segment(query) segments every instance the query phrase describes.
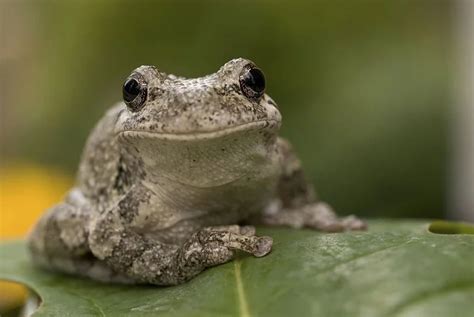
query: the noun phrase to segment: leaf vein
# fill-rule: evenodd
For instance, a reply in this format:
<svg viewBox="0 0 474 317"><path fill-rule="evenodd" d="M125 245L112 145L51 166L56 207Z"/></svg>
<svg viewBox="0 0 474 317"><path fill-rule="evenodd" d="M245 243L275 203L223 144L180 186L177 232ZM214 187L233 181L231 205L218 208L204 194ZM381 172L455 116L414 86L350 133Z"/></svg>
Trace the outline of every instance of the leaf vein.
<svg viewBox="0 0 474 317"><path fill-rule="evenodd" d="M237 258L234 262L234 270L235 274L236 282L237 293L239 306L240 316L243 317L249 317L251 316L249 310L247 301L242 280L241 273L241 260Z"/></svg>

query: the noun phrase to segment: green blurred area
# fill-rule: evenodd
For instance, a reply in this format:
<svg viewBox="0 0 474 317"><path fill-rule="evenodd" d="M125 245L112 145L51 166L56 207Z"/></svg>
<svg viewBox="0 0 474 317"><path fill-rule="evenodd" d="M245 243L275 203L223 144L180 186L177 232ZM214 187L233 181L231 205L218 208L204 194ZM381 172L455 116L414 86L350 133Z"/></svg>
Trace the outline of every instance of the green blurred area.
<svg viewBox="0 0 474 317"><path fill-rule="evenodd" d="M231 58L245 57L254 61L266 74L268 92L280 107L284 120L282 134L294 144L302 159L309 178L314 181L320 196L341 212L382 217L443 217L445 211L448 138L448 112L452 103L453 53L452 19L453 1L219 1L11 1L1 3L2 49L0 64L2 132L1 136L2 162L31 161L62 167L74 174L86 136L106 109L121 98L121 83L135 67L144 64L156 65L162 71L190 77L212 73Z"/></svg>

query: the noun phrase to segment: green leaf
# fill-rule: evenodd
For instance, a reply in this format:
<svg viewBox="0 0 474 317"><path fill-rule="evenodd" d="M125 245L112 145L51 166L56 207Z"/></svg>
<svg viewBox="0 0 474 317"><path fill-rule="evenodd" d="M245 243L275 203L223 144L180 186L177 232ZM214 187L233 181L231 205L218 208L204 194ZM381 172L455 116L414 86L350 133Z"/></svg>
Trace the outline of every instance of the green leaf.
<svg viewBox="0 0 474 317"><path fill-rule="evenodd" d="M42 304L35 316L234 316L457 316L467 316L474 311L474 234L437 234L428 231L429 223L420 221L372 221L368 232L354 233L324 234L307 230L261 228L258 233L272 236L275 242L272 253L262 258L243 256L232 262L207 270L189 282L176 287L130 286L103 284L78 278L42 271L33 267L28 258L24 242L11 242L0 245L0 278L21 282L35 290L42 297Z"/></svg>

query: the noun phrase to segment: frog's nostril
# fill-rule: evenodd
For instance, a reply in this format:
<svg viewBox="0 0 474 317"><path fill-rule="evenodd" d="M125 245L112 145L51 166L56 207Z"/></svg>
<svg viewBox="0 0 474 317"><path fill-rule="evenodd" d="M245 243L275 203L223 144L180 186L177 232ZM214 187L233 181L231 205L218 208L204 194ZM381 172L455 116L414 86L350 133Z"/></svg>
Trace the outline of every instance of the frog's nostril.
<svg viewBox="0 0 474 317"><path fill-rule="evenodd" d="M273 101L274 100L268 97L266 100L268 104L269 104L275 107L276 108L278 108L278 105Z"/></svg>

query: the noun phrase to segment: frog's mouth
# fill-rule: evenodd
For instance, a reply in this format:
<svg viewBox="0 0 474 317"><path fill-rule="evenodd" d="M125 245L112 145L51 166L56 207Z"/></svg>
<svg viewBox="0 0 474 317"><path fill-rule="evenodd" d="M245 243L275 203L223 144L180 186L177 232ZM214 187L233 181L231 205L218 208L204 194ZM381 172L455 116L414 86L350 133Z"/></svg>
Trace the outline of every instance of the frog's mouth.
<svg viewBox="0 0 474 317"><path fill-rule="evenodd" d="M236 126L216 130L206 131L185 132L179 133L181 132L170 133L134 130L123 131L118 133L119 137L130 138L138 138L142 139L149 138L153 138L162 140L179 141L185 141L202 140L219 138L241 132L256 130L275 131L279 129L281 124L279 120L264 120L241 124Z"/></svg>

